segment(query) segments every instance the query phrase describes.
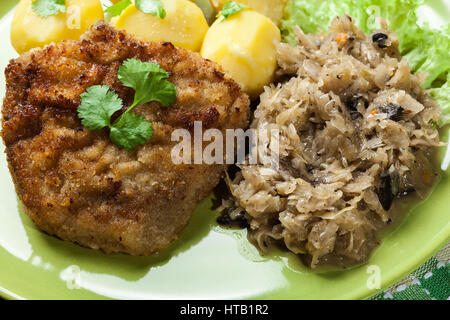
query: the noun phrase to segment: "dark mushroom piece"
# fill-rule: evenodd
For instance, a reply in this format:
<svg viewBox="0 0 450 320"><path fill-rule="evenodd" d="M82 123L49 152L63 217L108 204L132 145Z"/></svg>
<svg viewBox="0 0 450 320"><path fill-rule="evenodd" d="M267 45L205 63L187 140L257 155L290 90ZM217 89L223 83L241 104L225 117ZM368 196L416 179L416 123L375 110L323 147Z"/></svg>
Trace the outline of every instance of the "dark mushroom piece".
<svg viewBox="0 0 450 320"><path fill-rule="evenodd" d="M384 210L388 211L391 207L394 199L394 195L392 191L393 189L391 176L389 172L390 171L384 171L380 176L379 184L377 192L379 200Z"/></svg>
<svg viewBox="0 0 450 320"><path fill-rule="evenodd" d="M349 97L348 96L344 96L345 105L349 112L351 116L352 120L360 119L362 116L358 111L358 107L361 103L367 110L368 105L368 101L365 99L363 95L358 93L359 94L354 94Z"/></svg>
<svg viewBox="0 0 450 320"><path fill-rule="evenodd" d="M382 33L377 33L372 36L372 41L378 45L378 47L382 49L387 48L387 43L388 37L386 34Z"/></svg>
<svg viewBox="0 0 450 320"><path fill-rule="evenodd" d="M403 115L403 110L405 109L399 105L391 103L379 108L379 111L387 115L386 119L389 119L395 121L400 121Z"/></svg>
<svg viewBox="0 0 450 320"><path fill-rule="evenodd" d="M347 108L351 111L357 111L357 107L362 99L363 99L363 95L361 94L355 94L353 95L347 99L346 104Z"/></svg>

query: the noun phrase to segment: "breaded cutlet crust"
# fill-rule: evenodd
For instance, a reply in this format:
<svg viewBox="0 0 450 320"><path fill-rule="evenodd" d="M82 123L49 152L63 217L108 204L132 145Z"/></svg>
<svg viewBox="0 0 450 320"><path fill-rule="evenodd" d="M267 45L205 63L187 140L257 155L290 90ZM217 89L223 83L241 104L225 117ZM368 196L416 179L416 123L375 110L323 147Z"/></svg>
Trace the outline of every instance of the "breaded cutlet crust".
<svg viewBox="0 0 450 320"><path fill-rule="evenodd" d="M100 21L78 41L67 40L38 49L34 49L11 61L6 70L7 91L2 110L2 136L5 143L9 166L17 192L25 207L25 211L39 228L52 235L106 252L122 252L134 255L147 255L160 251L177 238L178 234L187 224L197 204L208 195L221 178L226 165L173 165L171 158L171 149L177 142L171 142L171 134L177 127L192 130L194 121L203 121L203 128L217 128L223 132L229 128L244 128L248 126L249 112L249 99L235 82L226 77L218 65L202 58L196 53L165 43L142 42ZM166 108L155 102L139 106L132 110L153 123L155 134L148 143L130 152L119 148L110 141L107 130L91 131L82 127L76 111L80 103L80 96L89 86L102 84L110 86L124 101L125 106L131 105L134 91L123 86L117 79L118 68L128 57L157 63L170 74L169 80L177 87L177 99L173 105Z"/></svg>

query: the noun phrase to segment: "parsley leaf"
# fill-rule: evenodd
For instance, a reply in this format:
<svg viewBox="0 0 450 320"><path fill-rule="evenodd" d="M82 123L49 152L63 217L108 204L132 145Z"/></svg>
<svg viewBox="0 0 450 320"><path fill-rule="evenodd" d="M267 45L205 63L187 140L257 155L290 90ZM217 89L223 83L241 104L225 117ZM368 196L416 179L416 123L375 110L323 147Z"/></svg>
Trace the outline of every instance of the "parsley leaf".
<svg viewBox="0 0 450 320"><path fill-rule="evenodd" d="M221 21L224 21L231 16L241 11L246 8L250 8L248 6L241 4L240 4L235 1L227 1L223 6L221 11L217 14L216 18L218 18L222 15L224 19Z"/></svg>
<svg viewBox="0 0 450 320"><path fill-rule="evenodd" d="M95 85L87 88L86 92L81 95L81 104L78 108L78 114L79 118L82 118L82 125L92 130L99 130L105 127L111 126L110 119L112 115L123 107L123 103L116 93L110 90L109 86L103 85Z"/></svg>
<svg viewBox="0 0 450 320"><path fill-rule="evenodd" d="M58 12L65 12L66 8L65 4L65 0L36 0L32 2L32 8L35 13L40 16L46 18L51 15L56 15L60 13Z"/></svg>
<svg viewBox="0 0 450 320"><path fill-rule="evenodd" d="M145 13L149 14L154 15L162 19L166 16L166 12L161 1L162 0L136 0L135 3L135 7L139 10Z"/></svg>
<svg viewBox="0 0 450 320"><path fill-rule="evenodd" d="M114 17L119 16L127 7L131 5L131 0L121 0L121 1L114 4L108 7L105 11L107 13L111 13L111 16Z"/></svg>
<svg viewBox="0 0 450 320"><path fill-rule="evenodd" d="M139 145L145 144L152 136L154 132L152 123L147 121L143 116L130 112L134 108L138 105L153 101L158 101L164 106L168 106L176 100L176 89L174 85L167 80L169 76L167 72L161 68L158 63L144 62L134 59L127 59L119 69L118 76L123 85L135 89L134 101L130 107L111 124L111 119L112 115L123 108L123 102L115 92L111 91L109 87L105 85L97 85L87 88L86 92L81 95L81 103L78 109L78 117L82 119L82 125L92 130L99 130L106 127L110 127L110 139L117 145L129 151L134 149Z"/></svg>
<svg viewBox="0 0 450 320"><path fill-rule="evenodd" d="M144 62L134 59L127 59L119 69L118 77L124 86L130 87L135 90L135 96L133 105L143 104L152 101L158 101L164 106L168 106L173 103L176 97L176 89L174 85L167 80L170 75L156 63Z"/></svg>

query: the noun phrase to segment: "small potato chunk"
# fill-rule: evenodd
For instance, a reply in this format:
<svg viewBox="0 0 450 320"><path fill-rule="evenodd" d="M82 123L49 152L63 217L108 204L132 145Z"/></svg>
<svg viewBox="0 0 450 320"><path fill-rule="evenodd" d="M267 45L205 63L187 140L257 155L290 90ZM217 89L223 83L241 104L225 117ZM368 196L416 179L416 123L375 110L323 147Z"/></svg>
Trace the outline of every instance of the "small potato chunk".
<svg viewBox="0 0 450 320"><path fill-rule="evenodd" d="M21 0L15 11L11 27L11 41L13 46L19 54L27 51L32 48L41 47L52 42L57 42L66 39L77 39L93 24L99 20L104 19L103 11L100 0L66 0L66 12L56 15L52 15L45 18L38 15L32 10L32 0Z"/></svg>
<svg viewBox="0 0 450 320"><path fill-rule="evenodd" d="M244 10L231 16L223 22L222 18L215 21L207 33L202 47L201 54L203 57L219 63L232 78L241 85L242 89L252 97L255 97L261 93L264 86L270 83L273 79L274 74L277 67L276 52L276 42L280 42L281 38L280 31L274 23L268 18L252 10Z"/></svg>
<svg viewBox="0 0 450 320"><path fill-rule="evenodd" d="M237 0L237 2L246 5L256 11L270 18L277 26L279 22L283 16L284 10L287 0ZM221 10L224 4L230 0L209 0L213 8L218 12Z"/></svg>
<svg viewBox="0 0 450 320"><path fill-rule="evenodd" d="M144 13L140 11L133 5L129 6L120 16L116 22L116 28L123 29L129 33L149 41L159 42L166 41L171 42L176 46L182 47L199 52L205 35L208 29L208 25L201 9L189 0L165 0L163 3L166 14L165 18L161 19L156 16Z"/></svg>

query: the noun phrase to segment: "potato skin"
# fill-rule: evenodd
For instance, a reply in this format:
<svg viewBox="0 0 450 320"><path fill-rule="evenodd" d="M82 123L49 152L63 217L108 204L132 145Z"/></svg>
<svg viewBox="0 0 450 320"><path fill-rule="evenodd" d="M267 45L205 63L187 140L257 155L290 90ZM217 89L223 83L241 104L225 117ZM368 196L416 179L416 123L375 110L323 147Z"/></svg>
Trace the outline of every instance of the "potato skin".
<svg viewBox="0 0 450 320"><path fill-rule="evenodd" d="M100 0L66 0L66 12L44 18L36 14L32 9L32 0L21 0L16 8L11 26L11 42L16 51L20 54L36 47L41 47L52 42L57 42L66 39L77 39L93 24L99 20L104 20L104 15Z"/></svg>
<svg viewBox="0 0 450 320"><path fill-rule="evenodd" d="M11 61L6 70L7 91L2 110L2 137L5 143L8 162L17 193L27 213L38 227L48 233L84 246L109 252L122 252L134 255L148 255L162 250L178 237L178 233L185 227L199 201L207 197L222 175L226 165L174 165L171 159L171 149L177 142L171 142L171 133L178 128L192 129L193 121L203 121L204 128L246 128L249 117L249 100L236 83L225 77L219 66L185 49L176 48L170 43L143 43L103 23L98 23L79 41L67 40L31 51ZM169 80L177 87L177 101L171 106L166 108L154 102L136 107L133 111L153 122L155 133L149 142L130 152L120 149L109 140L107 130L93 131L83 128L77 114L81 94L91 85L108 85L122 98L126 106L132 103L134 91L123 86L117 78L118 67L128 58L157 62L170 74Z"/></svg>
<svg viewBox="0 0 450 320"><path fill-rule="evenodd" d="M253 98L257 97L263 90L264 86L269 84L273 79L274 74L277 67L276 52L276 42L280 42L281 38L280 30L271 20L255 11L249 9L245 9L229 17L225 21L221 18L217 19L210 28L206 35L202 46L201 53L203 57L216 62L222 66L236 82L240 84L242 89Z"/></svg>

